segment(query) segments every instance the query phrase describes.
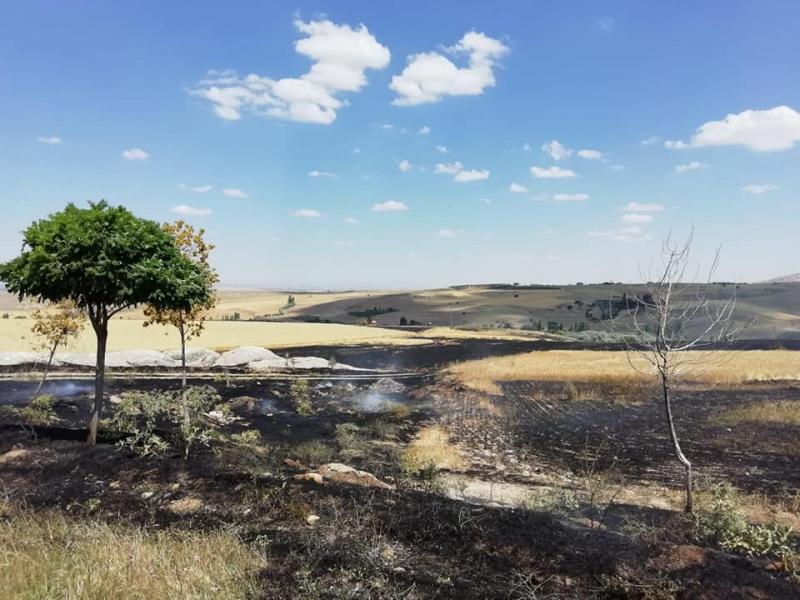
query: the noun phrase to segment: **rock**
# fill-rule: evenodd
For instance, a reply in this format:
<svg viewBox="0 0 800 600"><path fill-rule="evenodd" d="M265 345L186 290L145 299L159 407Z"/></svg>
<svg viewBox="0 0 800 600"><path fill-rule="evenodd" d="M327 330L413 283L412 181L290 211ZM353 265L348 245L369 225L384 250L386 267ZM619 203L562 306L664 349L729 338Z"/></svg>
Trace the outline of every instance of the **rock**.
<svg viewBox="0 0 800 600"><path fill-rule="evenodd" d="M316 523L320 521L320 517L317 515L313 514L309 514L306 518L306 520L307 524L312 526L316 524Z"/></svg>
<svg viewBox="0 0 800 600"><path fill-rule="evenodd" d="M31 451L27 449L23 448L15 448L5 453L0 455L0 464L4 464L15 461L27 459L31 456Z"/></svg>
<svg viewBox="0 0 800 600"><path fill-rule="evenodd" d="M153 497L155 493L152 491L146 491L141 493L140 497L145 501L149 500Z"/></svg>
<svg viewBox="0 0 800 600"><path fill-rule="evenodd" d="M276 354L264 348L252 346L244 346L229 351L222 354L214 364L215 367L238 367L246 365L250 363L261 361L279 361L285 363L285 360L280 357Z"/></svg>
<svg viewBox="0 0 800 600"><path fill-rule="evenodd" d="M220 425L227 425L239 420L241 420L241 418L235 415L226 414L218 410L214 410L204 414L206 417L212 421Z"/></svg>
<svg viewBox="0 0 800 600"><path fill-rule="evenodd" d="M190 497L183 498L172 501L167 504L167 509L176 514L180 515L184 515L196 513L202 510L204 505L202 501L198 498Z"/></svg>
<svg viewBox="0 0 800 600"><path fill-rule="evenodd" d="M250 396L240 396L230 400L229 404L232 409L247 412L254 412L259 405L259 401L255 398Z"/></svg>
<svg viewBox="0 0 800 600"><path fill-rule="evenodd" d="M297 480L313 481L315 483L319 484L323 484L323 477L320 473L314 472L308 472L294 475L294 479Z"/></svg>
<svg viewBox="0 0 800 600"><path fill-rule="evenodd" d="M388 490L394 490L395 486L384 482L378 479L372 474L365 471L361 471L347 465L340 463L328 463L320 466L317 472L326 480L336 482Z"/></svg>
<svg viewBox="0 0 800 600"><path fill-rule="evenodd" d="M286 458L283 462L287 466L293 469L298 470L307 470L307 468L300 462L296 460L290 458Z"/></svg>

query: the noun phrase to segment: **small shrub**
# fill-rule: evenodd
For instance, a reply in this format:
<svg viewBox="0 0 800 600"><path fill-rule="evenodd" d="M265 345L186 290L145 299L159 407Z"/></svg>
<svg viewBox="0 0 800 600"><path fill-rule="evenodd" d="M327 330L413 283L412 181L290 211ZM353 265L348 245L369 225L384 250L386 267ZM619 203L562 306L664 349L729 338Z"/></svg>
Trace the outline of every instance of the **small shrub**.
<svg viewBox="0 0 800 600"><path fill-rule="evenodd" d="M121 401L116 407L113 415L109 420L110 427L127 436L117 444L121 447L125 447L142 456L160 454L167 450L169 446L166 440L157 433L157 426L160 420L165 419L169 402L168 394L160 392L135 392L123 394Z"/></svg>
<svg viewBox="0 0 800 600"><path fill-rule="evenodd" d="M364 449L364 444L360 434L360 428L354 423L349 422L336 425L336 440L343 456L350 457L361 455Z"/></svg>
<svg viewBox="0 0 800 600"><path fill-rule="evenodd" d="M695 537L702 542L715 544L725 550L751 556L770 556L784 559L797 553L791 542L792 528L778 524L750 524L742 514L740 500L736 491L729 483L723 483L712 489L712 500L710 510L702 511L692 515Z"/></svg>
<svg viewBox="0 0 800 600"><path fill-rule="evenodd" d="M39 394L30 401L29 405L19 411L19 415L31 424L45 424L55 417L54 409L56 400L54 396L47 394Z"/></svg>
<svg viewBox="0 0 800 600"><path fill-rule="evenodd" d="M331 446L318 440L314 440L296 445L290 451L290 455L296 457L301 463L312 465L321 465L332 461L335 456L335 451Z"/></svg>
<svg viewBox="0 0 800 600"><path fill-rule="evenodd" d="M314 412L313 406L311 402L311 395L309 385L307 381L303 379L298 379L293 381L290 387L289 394L290 400L296 412L302 416L311 416Z"/></svg>
<svg viewBox="0 0 800 600"><path fill-rule="evenodd" d="M233 443L245 446L260 446L263 442L260 431L253 429L248 430L231 435L230 439Z"/></svg>

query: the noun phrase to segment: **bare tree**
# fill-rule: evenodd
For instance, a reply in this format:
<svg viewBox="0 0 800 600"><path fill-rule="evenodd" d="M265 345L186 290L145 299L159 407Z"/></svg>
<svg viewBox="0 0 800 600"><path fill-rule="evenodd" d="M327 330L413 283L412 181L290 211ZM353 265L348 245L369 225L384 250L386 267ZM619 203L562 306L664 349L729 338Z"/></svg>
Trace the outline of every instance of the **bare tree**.
<svg viewBox="0 0 800 600"><path fill-rule="evenodd" d="M675 456L685 470L685 510L691 513L693 506L693 489L692 464L682 451L675 426L672 403L675 387L688 364L707 363L716 359L709 353L696 351L707 349L715 344L735 339L742 330L735 328L732 318L736 302L736 285L713 284L712 280L718 266L720 253L718 248L704 282L698 283L696 275L687 279L691 246L693 241L693 233L682 243L676 243L670 235L663 243L659 260L654 262L644 276L646 292L628 299L628 311L631 316L636 341L627 343L629 361L634 368L642 372L632 357L640 355L652 368L647 375L657 374L666 420Z"/></svg>

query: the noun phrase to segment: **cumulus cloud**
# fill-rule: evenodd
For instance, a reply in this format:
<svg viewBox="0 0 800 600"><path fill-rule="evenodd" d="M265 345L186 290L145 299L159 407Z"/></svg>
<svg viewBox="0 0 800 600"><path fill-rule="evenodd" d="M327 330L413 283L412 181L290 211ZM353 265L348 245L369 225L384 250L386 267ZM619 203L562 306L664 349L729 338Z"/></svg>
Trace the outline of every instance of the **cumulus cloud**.
<svg viewBox="0 0 800 600"><path fill-rule="evenodd" d="M173 213L185 216L206 216L212 214L212 210L208 208L200 208L189 205L183 204L174 206L169 210Z"/></svg>
<svg viewBox="0 0 800 600"><path fill-rule="evenodd" d="M435 147L437 151L443 154L445 154L449 153L449 149L445 146L441 145L436 145Z"/></svg>
<svg viewBox="0 0 800 600"><path fill-rule="evenodd" d="M508 190L513 193L527 193L528 189L524 186L516 182L512 182L509 186Z"/></svg>
<svg viewBox="0 0 800 600"><path fill-rule="evenodd" d="M398 95L392 103L398 106L407 106L438 102L448 96L481 95L487 88L496 85L493 70L498 60L508 52L508 48L499 41L479 32L472 31L465 34L457 44L442 51L454 57L467 56L467 67L459 67L441 52L425 52L409 56L407 65L402 73L393 77L389 87Z"/></svg>
<svg viewBox="0 0 800 600"><path fill-rule="evenodd" d="M741 189L746 192L754 194L759 195L765 194L769 192L779 190L779 186L772 184L752 184L742 187Z"/></svg>
<svg viewBox="0 0 800 600"><path fill-rule="evenodd" d="M463 234L463 231L459 230L454 230L444 228L446 229L441 229L436 232L436 235L446 238L456 238Z"/></svg>
<svg viewBox="0 0 800 600"><path fill-rule="evenodd" d="M561 160L573 154L573 150L567 148L555 139L551 141L546 143L542 146L542 150L554 160Z"/></svg>
<svg viewBox="0 0 800 600"><path fill-rule="evenodd" d="M423 126L418 130L418 134L422 135L426 135L430 133L431 132L431 128L427 126Z"/></svg>
<svg viewBox="0 0 800 600"><path fill-rule="evenodd" d="M666 209L663 205L655 203L646 203L630 202L621 209L622 210L632 212L660 212Z"/></svg>
<svg viewBox="0 0 800 600"><path fill-rule="evenodd" d="M298 218L318 218L322 216L320 212L314 209L300 208L302 209L297 209L290 212L291 216Z"/></svg>
<svg viewBox="0 0 800 600"><path fill-rule="evenodd" d="M411 171L413 167L410 161L403 159L405 160L401 160L398 164L398 169L402 172L407 172Z"/></svg>
<svg viewBox="0 0 800 600"><path fill-rule="evenodd" d="M149 153L139 148L132 148L126 150L122 152L122 157L128 160L145 160L150 157Z"/></svg>
<svg viewBox="0 0 800 600"><path fill-rule="evenodd" d="M218 117L228 120L239 120L244 113L308 123L329 124L336 120L337 112L346 102L338 97L343 92L358 92L368 83L364 72L368 69L383 69L389 64L390 51L378 42L363 24L354 29L345 24L339 25L328 20L305 22L298 20L293 24L304 37L294 42L296 52L314 61L309 71L298 78L273 79L254 74L242 76L233 71L210 71L206 79L200 81L190 93L211 102Z"/></svg>
<svg viewBox="0 0 800 600"><path fill-rule="evenodd" d="M657 144L661 139L660 137L656 136L652 136L645 139L641 140L640 144L643 145L647 146Z"/></svg>
<svg viewBox="0 0 800 600"><path fill-rule="evenodd" d="M228 188L223 190L223 195L234 198L247 198L250 196L242 190L237 188Z"/></svg>
<svg viewBox="0 0 800 600"><path fill-rule="evenodd" d="M401 202L392 200L389 200L382 203L374 204L371 208L372 211L377 212L397 212L404 211L408 210L408 206Z"/></svg>
<svg viewBox="0 0 800 600"><path fill-rule="evenodd" d="M568 178L573 178L577 176L572 170L562 168L555 166L545 168L536 166L533 166L529 169L532 175L537 178L542 178L546 179L551 178L555 179Z"/></svg>
<svg viewBox="0 0 800 600"><path fill-rule="evenodd" d="M591 237L606 239L623 242L630 242L643 241L652 239L650 235L646 233L638 226L632 225L613 230L603 231L591 231L587 234Z"/></svg>
<svg viewBox="0 0 800 600"><path fill-rule="evenodd" d="M601 160L605 157L603 153L599 151L590 149L582 149L577 152L577 156L589 160Z"/></svg>
<svg viewBox="0 0 800 600"><path fill-rule="evenodd" d="M454 181L459 182L469 182L488 179L490 176L490 171L485 169L473 169L471 170L464 170L457 173L454 177Z"/></svg>
<svg viewBox="0 0 800 600"><path fill-rule="evenodd" d="M308 173L308 176L315 178L337 178L340 176L335 173L317 170L313 170Z"/></svg>
<svg viewBox="0 0 800 600"><path fill-rule="evenodd" d="M64 143L61 137L55 136L40 136L36 138L37 142L44 144L51 145L56 145Z"/></svg>
<svg viewBox="0 0 800 600"><path fill-rule="evenodd" d="M625 223L632 224L643 224L650 223L654 221L654 216L650 214L628 213L623 215L621 220Z"/></svg>
<svg viewBox="0 0 800 600"><path fill-rule="evenodd" d="M566 193L558 193L553 196L553 199L557 202L563 202L584 201L589 199L591 197L587 194L583 193L576 193L572 194Z"/></svg>
<svg viewBox="0 0 800 600"><path fill-rule="evenodd" d="M756 110L750 109L734 114L729 114L721 120L707 122L699 126L689 142L671 140L664 143L668 148L677 149L705 147L710 146L729 146L734 145L743 146L755 151L780 151L792 148L796 142L800 141L800 113L788 106L783 105L765 110Z"/></svg>
<svg viewBox="0 0 800 600"><path fill-rule="evenodd" d="M686 164L676 165L675 170L676 174L686 173L684 172L706 168L710 165L697 161L692 161Z"/></svg>
<svg viewBox="0 0 800 600"><path fill-rule="evenodd" d="M452 175L455 182L468 182L488 179L490 175L490 171L485 169L465 169L462 163L458 161L448 163L439 163L435 165L434 173L439 174L445 174Z"/></svg>
<svg viewBox="0 0 800 600"><path fill-rule="evenodd" d="M182 183L178 185L178 189L185 191L188 191L198 193L206 193L212 190L213 186L209 184L202 185L198 186L190 186Z"/></svg>

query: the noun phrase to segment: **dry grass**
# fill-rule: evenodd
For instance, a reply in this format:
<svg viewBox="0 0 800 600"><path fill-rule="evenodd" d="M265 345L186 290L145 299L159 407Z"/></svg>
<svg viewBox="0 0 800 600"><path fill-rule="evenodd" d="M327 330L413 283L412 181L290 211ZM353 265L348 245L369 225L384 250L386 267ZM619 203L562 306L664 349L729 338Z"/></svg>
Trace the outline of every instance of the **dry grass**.
<svg viewBox="0 0 800 600"><path fill-rule="evenodd" d="M606 383L624 383L639 384L650 379L648 372L655 374L649 364L641 357L631 356L635 368L631 367L626 352L565 350L551 350L464 362L450 367L448 372L469 387L490 393L499 393L498 382L519 381L564 381ZM766 351L738 351L690 352L686 353L689 363L685 365L681 377L685 381L719 384L732 384L757 381L800 380L800 354L791 351L770 350Z"/></svg>
<svg viewBox="0 0 800 600"><path fill-rule="evenodd" d="M22 512L0 523L0 588L4 599L42 599L57 598L65 600L150 599L239 599L256 592L255 577L264 565L262 559L230 533L218 532L205 533L166 531L153 532L91 521L75 521L54 513L34 513Z"/></svg>
<svg viewBox="0 0 800 600"><path fill-rule="evenodd" d="M403 454L403 464L407 471L415 472L430 466L440 469L456 470L465 466L457 447L450 442L448 433L440 426L428 426L419 430L415 438Z"/></svg>
<svg viewBox="0 0 800 600"><path fill-rule="evenodd" d="M800 402L786 400L788 401L770 401L727 410L716 419L720 422L726 424L737 424L745 422L760 423L772 423L800 425Z"/></svg>

